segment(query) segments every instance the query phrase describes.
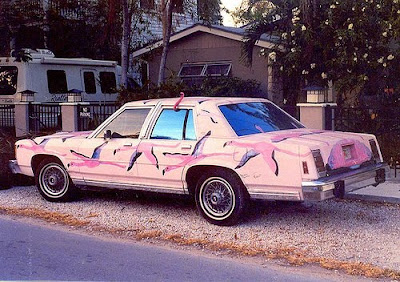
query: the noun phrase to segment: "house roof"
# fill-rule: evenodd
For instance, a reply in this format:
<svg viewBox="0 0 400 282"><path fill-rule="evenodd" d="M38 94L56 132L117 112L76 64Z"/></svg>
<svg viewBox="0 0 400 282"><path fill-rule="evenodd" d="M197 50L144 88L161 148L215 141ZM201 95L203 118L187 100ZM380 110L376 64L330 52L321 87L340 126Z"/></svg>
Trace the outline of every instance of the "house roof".
<svg viewBox="0 0 400 282"><path fill-rule="evenodd" d="M246 31L246 26L238 28L236 27L230 27L218 25L207 26L201 23L197 23L185 29L175 33L171 35L170 42L171 43L180 39L191 35L197 32L202 32L242 42ZM255 45L263 48L271 49L276 46L276 37L265 34L256 42ZM132 53L133 58L134 58L151 51L162 46L164 40L160 40L137 50Z"/></svg>

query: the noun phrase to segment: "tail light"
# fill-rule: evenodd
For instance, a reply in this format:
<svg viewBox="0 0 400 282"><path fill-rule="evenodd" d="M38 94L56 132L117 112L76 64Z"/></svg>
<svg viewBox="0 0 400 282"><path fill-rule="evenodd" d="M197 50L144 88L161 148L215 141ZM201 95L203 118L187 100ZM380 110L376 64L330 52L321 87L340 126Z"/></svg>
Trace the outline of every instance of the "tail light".
<svg viewBox="0 0 400 282"><path fill-rule="evenodd" d="M376 162L380 162L381 160L378 148L375 140L371 139L370 138L369 142L373 156L373 157Z"/></svg>
<svg viewBox="0 0 400 282"><path fill-rule="evenodd" d="M312 150L312 153L316 167L319 177L323 177L326 176L326 168L325 168L323 160L321 155L320 150Z"/></svg>

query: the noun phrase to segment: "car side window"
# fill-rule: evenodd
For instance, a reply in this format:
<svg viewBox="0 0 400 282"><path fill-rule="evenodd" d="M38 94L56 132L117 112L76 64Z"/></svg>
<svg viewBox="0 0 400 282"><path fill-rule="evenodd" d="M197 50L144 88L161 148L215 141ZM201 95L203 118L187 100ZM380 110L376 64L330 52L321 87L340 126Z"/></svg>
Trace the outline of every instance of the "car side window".
<svg viewBox="0 0 400 282"><path fill-rule="evenodd" d="M191 110L183 109L176 111L172 109L164 109L161 113L155 125L150 138L153 139L158 139L181 140L196 140L193 119L193 111Z"/></svg>
<svg viewBox="0 0 400 282"><path fill-rule="evenodd" d="M127 109L120 114L105 127L103 131L110 130L112 134L112 138L138 138L142 127L151 109L149 108L143 108L139 109ZM100 135L96 137L104 137Z"/></svg>

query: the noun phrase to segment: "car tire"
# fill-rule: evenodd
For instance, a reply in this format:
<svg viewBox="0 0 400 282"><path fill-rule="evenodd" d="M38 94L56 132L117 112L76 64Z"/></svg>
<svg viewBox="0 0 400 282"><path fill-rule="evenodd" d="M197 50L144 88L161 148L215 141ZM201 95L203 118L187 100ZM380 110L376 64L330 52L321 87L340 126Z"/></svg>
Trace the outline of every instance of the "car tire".
<svg viewBox="0 0 400 282"><path fill-rule="evenodd" d="M200 177L197 184L195 192L195 199L197 208L203 217L212 224L224 226L229 226L238 223L246 209L248 201L248 194L244 186L239 177L227 171L222 170L215 173L208 173Z"/></svg>
<svg viewBox="0 0 400 282"><path fill-rule="evenodd" d="M71 179L68 173L65 168L59 160L53 159L46 159L41 162L36 170L35 175L35 179L36 185L41 195L47 200L53 202L64 202L73 200L77 195L77 189L73 184Z"/></svg>

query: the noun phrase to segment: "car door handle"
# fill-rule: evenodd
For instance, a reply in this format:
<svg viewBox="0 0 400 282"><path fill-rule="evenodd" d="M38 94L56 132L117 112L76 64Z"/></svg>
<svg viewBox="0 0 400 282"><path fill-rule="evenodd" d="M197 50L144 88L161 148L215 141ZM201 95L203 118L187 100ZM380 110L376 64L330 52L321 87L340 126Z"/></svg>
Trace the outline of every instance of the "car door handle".
<svg viewBox="0 0 400 282"><path fill-rule="evenodd" d="M132 145L132 143L126 143L122 145L125 147L131 147Z"/></svg>
<svg viewBox="0 0 400 282"><path fill-rule="evenodd" d="M193 147L190 145L183 145L182 144L181 149L190 149Z"/></svg>

